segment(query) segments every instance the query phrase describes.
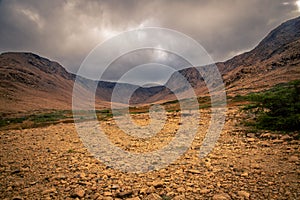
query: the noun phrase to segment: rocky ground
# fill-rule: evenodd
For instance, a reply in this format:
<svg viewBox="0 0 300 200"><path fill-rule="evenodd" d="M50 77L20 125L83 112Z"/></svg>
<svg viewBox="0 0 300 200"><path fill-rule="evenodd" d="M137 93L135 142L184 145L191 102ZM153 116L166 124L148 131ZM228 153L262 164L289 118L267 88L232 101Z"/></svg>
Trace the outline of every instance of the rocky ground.
<svg viewBox="0 0 300 200"><path fill-rule="evenodd" d="M165 168L145 173L128 173L108 167L100 161L94 158L84 146L80 140L73 124L60 124L41 128L0 131L0 146L1 150L0 159L0 199L7 199L129 199L133 200L144 199L148 200L171 199L177 200L184 199L211 199L215 200L238 199L300 199L300 142L291 135L276 134L269 132L258 134L249 133L240 125L240 121L243 116L237 107L228 108L226 123L222 133L213 151L205 158L199 159L199 150L204 133L210 118L209 110L203 110L199 124L203 126L198 132L189 150L176 161ZM135 140L119 133L112 120L102 122L101 126L106 130L109 137L117 146L126 150L135 152L152 151L168 143L180 125L178 114L173 113L172 118L168 119L168 124L157 137L145 141ZM148 119L144 114L136 114L137 123L146 123Z"/></svg>

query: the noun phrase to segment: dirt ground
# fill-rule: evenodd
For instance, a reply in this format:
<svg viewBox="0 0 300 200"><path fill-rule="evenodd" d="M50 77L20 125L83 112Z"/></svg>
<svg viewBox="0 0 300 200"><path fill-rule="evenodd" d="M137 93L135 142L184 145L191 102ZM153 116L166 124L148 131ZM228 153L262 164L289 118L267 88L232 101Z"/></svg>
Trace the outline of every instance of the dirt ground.
<svg viewBox="0 0 300 200"><path fill-rule="evenodd" d="M240 123L244 116L237 107L229 107L227 114L226 123L217 144L211 153L204 158L199 159L199 150L210 117L208 108L203 110L199 122L202 127L198 132L189 150L177 160L165 168L145 173L134 173L124 172L107 166L102 162L92 156L83 144L76 131L74 124L59 124L46 127L21 130L9 130L0 132L0 199L129 199L133 200L144 199L148 200L169 199L211 199L215 200L238 199L300 199L300 142L292 136L269 132L265 132L258 134L248 132ZM161 133L147 142L130 138L120 133L112 120L101 122L102 126L107 132L108 137L118 146L127 151L139 152L152 151L166 144L171 140L180 124L178 120L179 116L174 113ZM137 123L146 123L148 119L146 114L135 114Z"/></svg>

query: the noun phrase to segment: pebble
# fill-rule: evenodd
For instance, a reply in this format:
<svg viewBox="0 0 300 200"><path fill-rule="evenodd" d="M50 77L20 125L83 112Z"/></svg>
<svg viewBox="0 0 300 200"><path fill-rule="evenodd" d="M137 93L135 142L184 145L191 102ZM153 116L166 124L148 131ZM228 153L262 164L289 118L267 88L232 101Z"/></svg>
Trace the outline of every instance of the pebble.
<svg viewBox="0 0 300 200"><path fill-rule="evenodd" d="M256 141L255 138L248 138L247 141L250 142L255 142Z"/></svg>
<svg viewBox="0 0 300 200"><path fill-rule="evenodd" d="M274 144L279 144L284 142L285 141L280 139L276 139L271 142Z"/></svg>
<svg viewBox="0 0 300 200"><path fill-rule="evenodd" d="M177 187L177 192L182 193L186 192L185 191L185 188L183 187L179 187L178 189Z"/></svg>
<svg viewBox="0 0 300 200"><path fill-rule="evenodd" d="M20 196L15 196L11 199L14 200L22 200L24 199Z"/></svg>
<svg viewBox="0 0 300 200"><path fill-rule="evenodd" d="M162 197L161 197L157 194L155 193L151 193L153 194L149 194L144 200L163 200Z"/></svg>
<svg viewBox="0 0 300 200"><path fill-rule="evenodd" d="M76 198L77 197L81 198L84 197L85 193L85 191L84 190L79 188L75 188L72 195L71 196Z"/></svg>
<svg viewBox="0 0 300 200"><path fill-rule="evenodd" d="M175 197L171 199L173 200L186 200L186 199L185 195L181 195L177 196L175 196Z"/></svg>
<svg viewBox="0 0 300 200"><path fill-rule="evenodd" d="M290 156L288 159L289 162L296 162L300 159L296 156Z"/></svg>
<svg viewBox="0 0 300 200"><path fill-rule="evenodd" d="M212 198L212 200L231 200L231 198L228 194L224 193L219 193L221 194L215 194Z"/></svg>
<svg viewBox="0 0 300 200"><path fill-rule="evenodd" d="M128 197L132 195L133 193L133 191L131 190L127 190L129 191L119 192L117 195L117 197L122 198Z"/></svg>
<svg viewBox="0 0 300 200"><path fill-rule="evenodd" d="M270 147L271 146L269 142L267 141L264 141L260 142L260 145L264 147Z"/></svg>
<svg viewBox="0 0 300 200"><path fill-rule="evenodd" d="M119 185L112 185L111 189L115 190L119 188Z"/></svg>
<svg viewBox="0 0 300 200"><path fill-rule="evenodd" d="M132 198L128 198L125 200L142 200L138 197L133 197Z"/></svg>
<svg viewBox="0 0 300 200"><path fill-rule="evenodd" d="M54 188L49 188L51 189L47 189L42 192L42 194L56 193L56 189Z"/></svg>
<svg viewBox="0 0 300 200"><path fill-rule="evenodd" d="M291 141L293 138L288 135L283 135L280 139L280 140L287 141Z"/></svg>
<svg viewBox="0 0 300 200"><path fill-rule="evenodd" d="M246 172L245 172L240 175L243 177L248 177L249 174Z"/></svg>
<svg viewBox="0 0 300 200"><path fill-rule="evenodd" d="M201 189L200 192L200 194L206 194L210 192L210 189Z"/></svg>
<svg viewBox="0 0 300 200"><path fill-rule="evenodd" d="M246 198L244 199L249 199L250 197L250 193L249 193L245 191L238 191L237 194L241 197Z"/></svg>
<svg viewBox="0 0 300 200"><path fill-rule="evenodd" d="M112 196L112 193L107 191L106 191L102 194L105 196Z"/></svg>
<svg viewBox="0 0 300 200"><path fill-rule="evenodd" d="M202 173L198 170L190 169L186 171L193 174L200 174Z"/></svg>
<svg viewBox="0 0 300 200"><path fill-rule="evenodd" d="M163 181L155 181L150 184L156 188L161 187L163 187L164 183Z"/></svg>

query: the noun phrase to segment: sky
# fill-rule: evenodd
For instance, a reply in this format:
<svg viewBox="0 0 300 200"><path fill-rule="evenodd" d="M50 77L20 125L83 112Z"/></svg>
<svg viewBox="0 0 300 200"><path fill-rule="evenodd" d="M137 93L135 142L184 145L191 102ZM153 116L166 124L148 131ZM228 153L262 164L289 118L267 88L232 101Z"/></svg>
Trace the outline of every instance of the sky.
<svg viewBox="0 0 300 200"><path fill-rule="evenodd" d="M175 30L183 33L194 39L203 46L214 61L224 61L236 55L254 48L271 30L285 21L300 15L300 1L294 0L215 0L154 0L150 1L146 0L68 0L0 0L0 52L15 51L21 51L32 52L59 62L70 72L76 73L80 65L92 49L106 40L124 31L147 27L161 27ZM146 66L149 81L161 84L166 79L153 73L160 68L156 64L150 74L151 67ZM136 70L139 81L147 79L145 75ZM161 74L169 72L165 68ZM114 81L115 77L110 78Z"/></svg>

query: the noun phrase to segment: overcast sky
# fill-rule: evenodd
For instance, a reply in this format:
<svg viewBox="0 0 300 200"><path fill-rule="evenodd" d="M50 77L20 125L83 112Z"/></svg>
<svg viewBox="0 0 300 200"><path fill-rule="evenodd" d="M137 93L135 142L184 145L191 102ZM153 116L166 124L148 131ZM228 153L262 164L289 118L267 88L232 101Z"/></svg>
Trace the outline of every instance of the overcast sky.
<svg viewBox="0 0 300 200"><path fill-rule="evenodd" d="M0 52L13 51L30 51L59 62L71 72L76 72L82 61L94 47L108 38L120 32L137 28L150 26L170 28L181 32L193 38L201 44L215 61L223 61L235 55L251 49L270 31L283 22L300 15L300 3L297 4L296 0L212 0L190 0L185 1L179 0L118 0L96 1L72 0L0 0Z"/></svg>

